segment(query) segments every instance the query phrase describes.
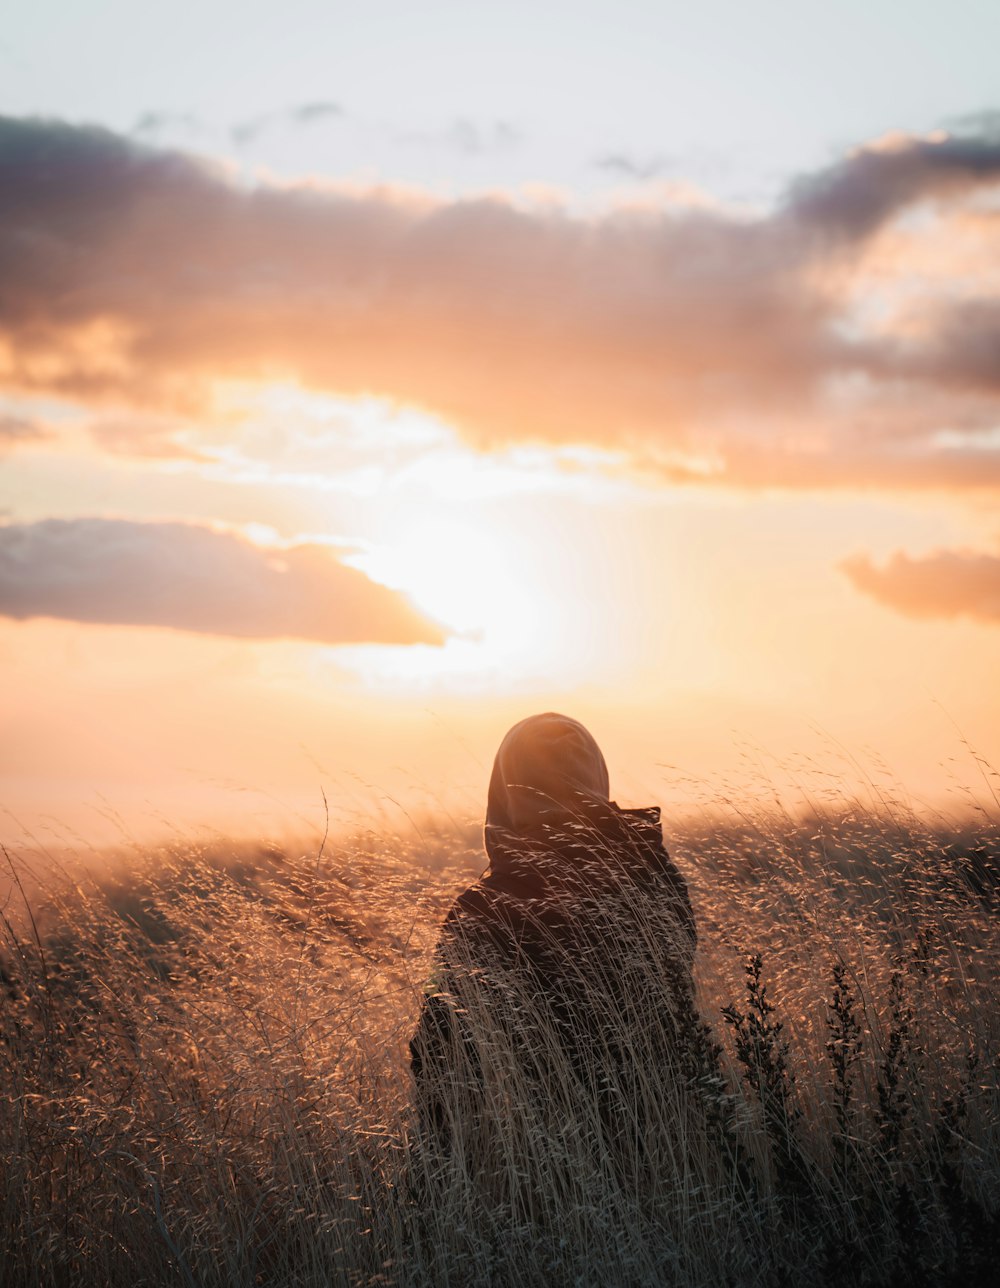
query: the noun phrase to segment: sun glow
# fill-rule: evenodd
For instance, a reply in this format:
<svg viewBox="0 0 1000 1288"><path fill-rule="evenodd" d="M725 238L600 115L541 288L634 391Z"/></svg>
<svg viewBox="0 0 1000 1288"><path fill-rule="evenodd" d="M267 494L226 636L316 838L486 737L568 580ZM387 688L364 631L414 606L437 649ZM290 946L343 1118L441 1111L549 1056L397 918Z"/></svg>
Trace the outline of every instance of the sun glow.
<svg viewBox="0 0 1000 1288"><path fill-rule="evenodd" d="M511 679L535 671L547 652L543 646L552 633L543 590L516 537L443 516L404 524L394 542L352 557L349 561L380 582L407 593L419 608L454 633L443 648L357 649L348 651L361 670L372 676L416 679L481 676L501 670Z"/></svg>

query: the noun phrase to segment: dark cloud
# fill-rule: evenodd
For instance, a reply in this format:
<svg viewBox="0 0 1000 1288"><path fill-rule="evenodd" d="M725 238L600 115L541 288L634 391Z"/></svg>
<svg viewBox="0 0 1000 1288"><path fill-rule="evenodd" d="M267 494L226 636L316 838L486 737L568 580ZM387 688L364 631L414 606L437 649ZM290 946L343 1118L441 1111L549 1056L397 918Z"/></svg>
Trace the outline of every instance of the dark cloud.
<svg viewBox="0 0 1000 1288"><path fill-rule="evenodd" d="M13 618L52 617L92 623L158 626L202 633L252 638L298 638L330 644L365 642L399 644L442 642L442 633L403 598L342 563L325 546L304 544L285 548L262 548L239 536L193 525L84 518L0 525L0 614Z"/></svg>
<svg viewBox="0 0 1000 1288"><path fill-rule="evenodd" d="M965 193L1000 181L1000 148L969 140L907 140L866 150L800 184L775 214L753 218L706 208L623 210L587 219L556 208L525 210L498 198L441 201L375 188L366 192L303 186L238 186L222 170L180 153L147 149L104 130L41 120L0 120L0 343L9 386L191 412L211 378L290 377L342 395L375 393L450 417L474 442L583 441L670 456L680 474L738 483L784 479L783 485L866 482L924 486L938 468L980 483L983 472L933 446L936 430L961 426L973 437L1000 420L995 371L996 304L990 297L921 301L927 323L900 336L861 332L845 309L843 283L861 241L911 202Z"/></svg>
<svg viewBox="0 0 1000 1288"><path fill-rule="evenodd" d="M941 550L921 558L913 558L901 552L895 553L883 568L878 568L865 556L855 556L841 565L854 585L886 606L912 618L953 618L964 616L983 622L1000 623L1000 557L985 553Z"/></svg>
<svg viewBox="0 0 1000 1288"><path fill-rule="evenodd" d="M597 158L594 163L596 167L621 176L629 180L644 182L667 173L671 168L671 163L665 158L656 156L641 160L624 153L609 153Z"/></svg>
<svg viewBox="0 0 1000 1288"><path fill-rule="evenodd" d="M798 180L791 189L787 213L807 227L849 241L858 241L872 234L896 213L919 200L939 198L984 184L1000 182L1000 140L982 137L904 138L857 150L841 162L821 172Z"/></svg>
<svg viewBox="0 0 1000 1288"><path fill-rule="evenodd" d="M1000 394L1000 297L969 300L935 311L930 338L897 365L904 374L910 371L931 376L935 382L952 385L965 389L978 389ZM1000 424L1000 408L998 408L994 424Z"/></svg>

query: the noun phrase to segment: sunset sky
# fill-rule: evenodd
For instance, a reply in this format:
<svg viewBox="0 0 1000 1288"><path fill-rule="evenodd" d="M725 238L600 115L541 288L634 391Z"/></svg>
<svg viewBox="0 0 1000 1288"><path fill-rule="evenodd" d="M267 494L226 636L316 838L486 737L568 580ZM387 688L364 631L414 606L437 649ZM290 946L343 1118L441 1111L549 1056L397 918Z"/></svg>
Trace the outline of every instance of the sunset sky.
<svg viewBox="0 0 1000 1288"><path fill-rule="evenodd" d="M38 0L6 15L0 43L0 838L56 840L293 830L322 823L324 791L336 826L443 811L463 821L481 815L490 760L504 729L530 711L560 709L585 721L605 748L619 800L683 810L748 774L892 775L920 801L955 801L953 780L978 785L963 739L1000 765L1000 9L993 3L628 3L177 3L167 6Z"/></svg>

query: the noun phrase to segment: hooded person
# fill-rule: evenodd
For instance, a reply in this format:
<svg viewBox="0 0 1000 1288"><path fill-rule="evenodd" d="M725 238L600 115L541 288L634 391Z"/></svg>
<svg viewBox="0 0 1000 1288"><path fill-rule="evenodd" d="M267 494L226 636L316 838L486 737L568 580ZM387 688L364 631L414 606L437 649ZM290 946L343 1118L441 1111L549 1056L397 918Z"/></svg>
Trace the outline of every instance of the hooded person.
<svg viewBox="0 0 1000 1288"><path fill-rule="evenodd" d="M696 939L694 915L685 883L663 846L659 808L623 809L610 799L608 768L595 740L582 724L564 715L545 713L520 721L503 738L490 778L485 833L489 870L457 899L446 919L437 948L435 979L427 992L410 1051L423 1137L445 1154L476 1154L472 1139L489 1119L500 1133L516 1128L513 1119L526 1108L545 1119L543 1134L558 1131L573 1102L597 1107L596 1128L607 1139L644 1132L638 1087L652 1065L663 1066L696 1026L691 975Z"/></svg>

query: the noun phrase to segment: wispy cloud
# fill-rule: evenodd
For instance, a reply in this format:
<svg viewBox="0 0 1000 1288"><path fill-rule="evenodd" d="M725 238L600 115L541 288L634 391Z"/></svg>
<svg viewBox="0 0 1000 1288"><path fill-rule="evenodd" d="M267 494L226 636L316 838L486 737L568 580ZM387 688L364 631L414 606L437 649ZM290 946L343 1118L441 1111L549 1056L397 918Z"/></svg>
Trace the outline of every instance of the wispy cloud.
<svg viewBox="0 0 1000 1288"><path fill-rule="evenodd" d="M461 116L444 129L424 131L403 131L396 134L397 142L446 147L471 156L480 156L507 150L516 146L522 141L521 131L507 121L499 120L483 124Z"/></svg>
<svg viewBox="0 0 1000 1288"><path fill-rule="evenodd" d="M944 122L945 128L958 134L964 134L995 139L1000 139L1000 109L987 109L976 112L967 113L949 118Z"/></svg>
<svg viewBox="0 0 1000 1288"><path fill-rule="evenodd" d="M643 182L663 175L671 169L671 162L666 157L654 156L640 159L623 152L614 152L601 155L593 164L598 168L634 181Z"/></svg>
<svg viewBox="0 0 1000 1288"><path fill-rule="evenodd" d="M297 124L310 124L343 116L344 112L340 104L330 101L315 100L300 104L290 109L289 114L290 120Z"/></svg>
<svg viewBox="0 0 1000 1288"><path fill-rule="evenodd" d="M442 643L442 631L417 612L403 596L376 583L339 561L327 546L310 544L265 549L236 534L195 525L84 518L0 525L0 614L11 618L54 617L89 623L141 625L248 638L296 638L325 643Z"/></svg>
<svg viewBox="0 0 1000 1288"><path fill-rule="evenodd" d="M0 414L0 453L17 445L29 442L36 442L50 436L49 431L37 422L22 417Z"/></svg>
<svg viewBox="0 0 1000 1288"><path fill-rule="evenodd" d="M44 120L0 120L0 373L11 387L191 411L216 378L252 379L270 370L337 394L371 393L434 410L480 445L527 441L615 446L673 478L758 486L1000 486L1000 455L988 437L1000 420L1000 312L996 305L999 223L980 220L981 260L953 282L940 275L886 306L886 282L868 259L913 208L938 210L940 244L949 245L953 220L1000 185L1000 143L981 138L899 136L858 149L835 166L798 180L776 211L754 217L691 205L616 210L588 219L551 206L529 209L497 197L449 201L377 188L365 191L311 185L238 187L224 171L180 153L151 150L103 130ZM941 444L944 430L958 433L960 446Z"/></svg>
<svg viewBox="0 0 1000 1288"><path fill-rule="evenodd" d="M202 461L209 459L190 442L191 429L168 418L130 414L109 414L90 421L85 428L95 444L111 455L145 459Z"/></svg>
<svg viewBox="0 0 1000 1288"><path fill-rule="evenodd" d="M876 567L867 556L856 556L844 562L841 566L854 585L886 606L912 618L953 618L964 616L983 622L1000 623L1000 556L981 552L941 550L916 559L902 552L895 553L883 568Z"/></svg>
<svg viewBox="0 0 1000 1288"><path fill-rule="evenodd" d="M302 103L289 108L271 111L236 123L230 130L232 141L239 145L245 145L254 141L264 133L274 128L286 128L312 125L345 116L343 108L336 102L315 100Z"/></svg>
<svg viewBox="0 0 1000 1288"><path fill-rule="evenodd" d="M150 110L140 114L132 128L134 134L154 141L165 133L180 130L191 133L203 133L207 126L195 113L164 110Z"/></svg>

